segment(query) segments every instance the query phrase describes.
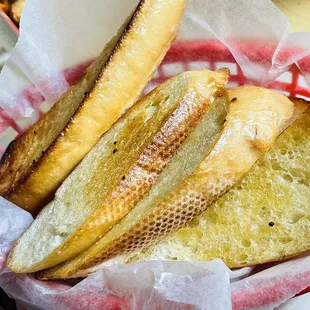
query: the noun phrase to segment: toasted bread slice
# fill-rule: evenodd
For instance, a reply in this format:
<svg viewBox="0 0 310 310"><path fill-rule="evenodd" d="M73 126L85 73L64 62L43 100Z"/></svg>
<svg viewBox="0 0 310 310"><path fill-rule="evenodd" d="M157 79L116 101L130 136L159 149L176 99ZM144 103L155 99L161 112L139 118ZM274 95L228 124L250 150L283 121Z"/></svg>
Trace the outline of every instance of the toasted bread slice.
<svg viewBox="0 0 310 310"><path fill-rule="evenodd" d="M310 110L308 109L276 141L269 152L260 160L253 167L241 183L226 194L200 216L186 225L178 231L171 234L157 244L148 248L144 251L117 258L119 263L126 263L139 261L159 259L168 260L211 260L215 258L220 258L231 268L260 264L289 258L310 250L310 152ZM296 104L306 105L301 102L294 100Z"/></svg>
<svg viewBox="0 0 310 310"><path fill-rule="evenodd" d="M204 126L197 134L205 139L196 152L194 158L210 149L220 131L225 119L228 99L224 87L228 79L228 69L215 72L207 71L185 72L167 81L141 100L131 109L109 130L56 192L56 197L39 215L32 225L16 244L8 260L8 266L16 272L31 272L55 265L85 250L106 233L128 213L154 184L169 162L175 161L181 148L185 147L187 153L194 151L187 146L189 138L194 135L201 124L201 119L204 115ZM190 171L179 167L183 171L174 178L177 183L181 176Z"/></svg>
<svg viewBox="0 0 310 310"><path fill-rule="evenodd" d="M0 194L17 205L31 212L35 213L53 197L55 191L63 181L102 136L127 108L136 102L153 73L161 61L176 35L185 7L185 0L142 0L139 5L129 23L122 28L118 35L107 47L99 58L80 80L77 84L68 90L42 120L30 128L27 133L9 146L0 163Z"/></svg>
<svg viewBox="0 0 310 310"><path fill-rule="evenodd" d="M211 152L206 155L194 172L185 179L169 193L169 188L161 186L170 182L173 174L168 168L162 174L159 180L153 187L145 198L117 225L95 244L83 253L65 263L37 274L40 279L51 279L86 276L99 268L101 263L113 257L142 248L150 244L171 231L177 229L201 213L235 184L239 182L262 154L266 152L292 116L293 112L293 105L291 101L274 91L253 87L243 87L230 91L230 97L239 99L233 99L222 134ZM163 174L168 171L168 175Z"/></svg>

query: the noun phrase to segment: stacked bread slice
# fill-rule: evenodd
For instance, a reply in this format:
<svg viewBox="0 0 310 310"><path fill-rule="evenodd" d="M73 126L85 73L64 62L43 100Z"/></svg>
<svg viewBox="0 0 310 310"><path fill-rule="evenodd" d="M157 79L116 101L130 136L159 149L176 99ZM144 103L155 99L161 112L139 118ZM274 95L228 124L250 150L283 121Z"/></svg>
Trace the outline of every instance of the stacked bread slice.
<svg viewBox="0 0 310 310"><path fill-rule="evenodd" d="M176 35L184 10L185 0L142 0L134 13L94 63L86 71L77 84L71 87L47 114L21 137L10 145L0 164L0 194L35 215L44 207L29 228L14 245L7 262L8 267L17 273L37 272L38 279L62 279L84 277L100 268L113 264L158 259L183 260L206 260L221 257L231 268L278 260L297 255L310 249L309 237L310 199L310 116L308 104L302 100L290 99L273 90L251 86L225 89L229 76L229 70L224 68L214 72L206 70L184 72L166 81L140 100L139 96Z"/></svg>
<svg viewBox="0 0 310 310"><path fill-rule="evenodd" d="M228 69L215 72L205 70L194 72L185 72L167 81L141 100L113 125L56 192L54 200L46 206L15 246L10 256L9 267L18 272L32 272L55 265L84 251L103 236L131 210L157 182L160 176L170 167L173 171L173 183L163 184L164 189L177 184L186 176L191 173L204 154L209 151L223 125L227 111L227 95L224 87L228 79ZM186 166L179 161L180 157L187 160ZM27 260L21 259L27 255Z"/></svg>

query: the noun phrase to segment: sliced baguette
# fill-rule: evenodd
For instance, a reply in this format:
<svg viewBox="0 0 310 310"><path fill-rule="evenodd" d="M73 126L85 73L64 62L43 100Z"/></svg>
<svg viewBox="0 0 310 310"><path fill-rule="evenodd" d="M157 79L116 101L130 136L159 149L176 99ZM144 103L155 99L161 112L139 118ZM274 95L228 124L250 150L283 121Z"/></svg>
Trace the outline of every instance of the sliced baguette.
<svg viewBox="0 0 310 310"><path fill-rule="evenodd" d="M227 111L227 95L224 87L228 79L228 70L224 69L216 72L207 71L185 72L167 81L141 100L120 119L103 137L59 188L53 201L45 207L30 227L15 245L8 259L8 265L13 271L21 273L37 271L60 263L76 255L89 247L107 232L125 216L154 184L168 163L174 161L180 149L188 144L188 140L196 134L199 138L204 137L204 141L199 145L193 157L197 158L199 154L207 152L221 130ZM188 170L178 167L183 171L178 173L176 164L176 183ZM189 153L194 150L187 147L185 152ZM197 135L197 127L201 128Z"/></svg>
<svg viewBox="0 0 310 310"><path fill-rule="evenodd" d="M21 138L15 141L9 146L0 163L0 194L17 205L35 214L53 197L55 191L63 181L100 138L128 107L132 105L138 98L176 36L185 6L185 0L142 0L129 22L120 30L118 36L107 46L98 59L75 86L71 87L42 119L28 130Z"/></svg>
<svg viewBox="0 0 310 310"><path fill-rule="evenodd" d="M71 260L53 268L38 273L38 279L58 279L74 277L83 277L100 268L100 264L113 257L137 250L151 244L166 234L177 229L200 214L217 199L242 179L253 165L270 147L276 138L286 126L293 114L293 105L290 100L274 91L255 87L243 87L236 89L230 90L230 97L232 101L225 126L219 139L210 153L206 155L194 172L186 178L175 188L171 190L167 185L173 181L173 175L168 166L159 179L146 196L118 225L114 227L102 238L86 251Z"/></svg>
<svg viewBox="0 0 310 310"><path fill-rule="evenodd" d="M310 113L309 109L303 114L276 141L270 151L261 159L255 165L241 183L226 194L200 216L186 225L178 231L171 234L157 244L142 251L118 258L117 263L125 263L157 259L170 260L211 260L215 258L221 258L230 268L234 268L259 264L286 259L310 250ZM305 109L309 105L294 100L295 104L301 106Z"/></svg>

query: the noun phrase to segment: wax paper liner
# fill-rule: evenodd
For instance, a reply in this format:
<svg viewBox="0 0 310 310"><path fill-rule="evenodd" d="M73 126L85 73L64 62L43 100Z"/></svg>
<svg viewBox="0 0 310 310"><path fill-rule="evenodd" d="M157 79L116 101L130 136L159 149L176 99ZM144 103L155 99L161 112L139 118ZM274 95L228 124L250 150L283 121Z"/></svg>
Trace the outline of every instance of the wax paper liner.
<svg viewBox="0 0 310 310"><path fill-rule="evenodd" d="M32 275L15 275L5 267L6 256L14 241L32 221L31 215L0 197L0 238L1 242L0 263L0 286L12 297L21 302L28 309L75 309L217 309L231 309L232 305L236 309L249 309L266 306L265 309L271 309L302 290L310 283L310 257L304 257L280 264L251 276L247 277L253 268L245 268L231 272L220 259L209 262L179 262L157 261L124 265L117 265L100 270L86 279L76 284L71 282L44 282L34 279Z"/></svg>
<svg viewBox="0 0 310 310"><path fill-rule="evenodd" d="M229 309L233 306L236 309L264 308L271 309L304 289L310 282L308 257L281 264L246 278L251 269L247 268L232 272L219 260L208 262L152 262L115 266L100 271L75 285L67 283L49 282L41 282L28 275L15 275L5 268L6 257L13 242L27 227L31 221L30 215L1 198L0 219L0 284L9 295L20 301L30 309ZM137 6L138 0L90 1L83 1L78 4L73 0L28 0L21 22L21 36L7 64L0 75L0 135L12 127L15 131L15 135L21 133L43 113L42 104L48 109L76 79L80 71L88 66L114 34L125 18ZM269 0L256 1L252 0L188 0L188 4L178 40L183 41L218 39L227 46L251 83L266 85L287 70L292 63L296 63L307 79L310 80L309 41L309 33L289 33L289 25L287 20ZM177 64L171 70L177 74L180 70ZM247 51L250 47L253 52L249 58Z"/></svg>

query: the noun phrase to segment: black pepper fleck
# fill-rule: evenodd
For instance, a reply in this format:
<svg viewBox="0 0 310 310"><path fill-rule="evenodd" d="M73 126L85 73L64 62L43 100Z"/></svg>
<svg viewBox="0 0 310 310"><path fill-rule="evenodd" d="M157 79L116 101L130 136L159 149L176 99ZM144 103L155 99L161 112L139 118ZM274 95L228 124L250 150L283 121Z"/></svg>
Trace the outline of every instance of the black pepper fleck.
<svg viewBox="0 0 310 310"><path fill-rule="evenodd" d="M127 178L124 176L123 175L122 180L125 180Z"/></svg>
<svg viewBox="0 0 310 310"><path fill-rule="evenodd" d="M269 225L271 227L275 226L274 225L274 222L269 222L268 226Z"/></svg>
<svg viewBox="0 0 310 310"><path fill-rule="evenodd" d="M116 145L117 143L117 141L113 141L115 142L112 144Z"/></svg>
<svg viewBox="0 0 310 310"><path fill-rule="evenodd" d="M113 152L114 155L117 151L117 149L114 149Z"/></svg>
<svg viewBox="0 0 310 310"><path fill-rule="evenodd" d="M233 97L235 98L232 98L231 102L233 102L237 100L237 97Z"/></svg>

